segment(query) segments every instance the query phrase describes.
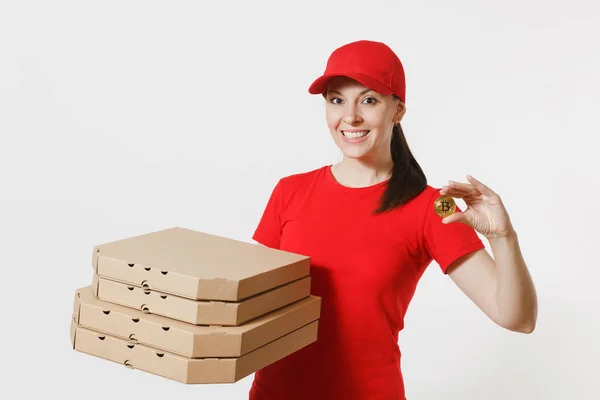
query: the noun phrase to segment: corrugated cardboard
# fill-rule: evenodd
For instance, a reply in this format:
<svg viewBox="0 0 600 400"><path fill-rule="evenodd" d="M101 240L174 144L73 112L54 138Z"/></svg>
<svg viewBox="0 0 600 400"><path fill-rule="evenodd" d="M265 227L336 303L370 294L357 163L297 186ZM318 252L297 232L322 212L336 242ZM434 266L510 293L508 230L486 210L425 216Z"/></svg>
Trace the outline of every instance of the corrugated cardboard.
<svg viewBox="0 0 600 400"><path fill-rule="evenodd" d="M96 274L100 276L195 300L240 301L260 293L310 275L310 258L305 256L179 227L175 227L100 245L94 247L92 261Z"/></svg>
<svg viewBox="0 0 600 400"><path fill-rule="evenodd" d="M189 384L233 383L268 365L273 363L316 341L318 330L318 321L313 322L301 328L271 342L239 358L215 358L193 359L134 343L109 335L81 327L71 320L71 341L75 350L112 361L133 368Z"/></svg>
<svg viewBox="0 0 600 400"><path fill-rule="evenodd" d="M305 277L293 282L275 288L238 302L204 301L189 299L100 277L94 274L92 286L95 296L102 300L162 316L197 325L212 325L237 326L256 318L309 296L311 289L311 276Z"/></svg>
<svg viewBox="0 0 600 400"><path fill-rule="evenodd" d="M73 321L80 326L127 340L132 344L140 344L191 358L210 357L240 357L320 318L321 297L311 296L237 327L198 326L149 314L130 308L103 301L94 296L91 285L75 291Z"/></svg>

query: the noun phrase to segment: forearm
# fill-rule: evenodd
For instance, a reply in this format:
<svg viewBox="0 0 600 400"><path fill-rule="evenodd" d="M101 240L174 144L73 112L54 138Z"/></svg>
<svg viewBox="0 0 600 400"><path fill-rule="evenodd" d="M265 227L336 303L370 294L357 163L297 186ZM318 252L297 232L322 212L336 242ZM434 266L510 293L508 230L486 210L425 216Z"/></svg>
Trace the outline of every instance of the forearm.
<svg viewBox="0 0 600 400"><path fill-rule="evenodd" d="M497 279L496 296L496 304L501 325L510 330L526 333L532 332L535 326L537 317L537 298L536 291L521 252L516 232L512 230L507 236L488 239L492 250L496 268Z"/></svg>

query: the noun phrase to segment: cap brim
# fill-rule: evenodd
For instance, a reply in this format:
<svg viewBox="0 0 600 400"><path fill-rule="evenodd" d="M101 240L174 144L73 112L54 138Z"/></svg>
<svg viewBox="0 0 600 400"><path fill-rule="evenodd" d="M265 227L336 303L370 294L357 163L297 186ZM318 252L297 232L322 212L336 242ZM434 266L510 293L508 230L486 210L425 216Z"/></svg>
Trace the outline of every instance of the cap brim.
<svg viewBox="0 0 600 400"><path fill-rule="evenodd" d="M392 90L383 84L363 74L345 73L342 74L338 73L333 73L329 74L325 74L315 80L310 86L308 91L312 94L323 94L329 82L333 77L340 76L348 77L357 81L367 87L383 95L389 95L393 93Z"/></svg>

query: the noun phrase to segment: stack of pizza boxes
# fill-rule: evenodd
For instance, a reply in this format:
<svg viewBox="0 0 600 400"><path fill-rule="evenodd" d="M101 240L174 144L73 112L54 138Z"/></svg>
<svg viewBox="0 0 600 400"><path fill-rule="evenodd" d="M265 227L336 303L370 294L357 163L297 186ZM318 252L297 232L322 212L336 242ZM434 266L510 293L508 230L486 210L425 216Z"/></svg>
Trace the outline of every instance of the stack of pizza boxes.
<svg viewBox="0 0 600 400"><path fill-rule="evenodd" d="M93 284L75 290L73 317L71 323L71 342L75 350L133 368L188 384L233 383L303 348L316 340L321 307L321 298L311 295L310 259L305 256L183 228L176 227L99 245L93 248Z"/></svg>

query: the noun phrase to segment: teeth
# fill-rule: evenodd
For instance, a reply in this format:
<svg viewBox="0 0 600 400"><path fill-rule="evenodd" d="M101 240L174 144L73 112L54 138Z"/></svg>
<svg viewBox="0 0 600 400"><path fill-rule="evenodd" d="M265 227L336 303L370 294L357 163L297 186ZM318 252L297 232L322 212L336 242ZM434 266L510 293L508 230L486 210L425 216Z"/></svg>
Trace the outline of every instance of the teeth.
<svg viewBox="0 0 600 400"><path fill-rule="evenodd" d="M354 132L348 132L342 131L343 135L348 138L359 138L363 137L367 135L369 131L367 129L366 131Z"/></svg>

